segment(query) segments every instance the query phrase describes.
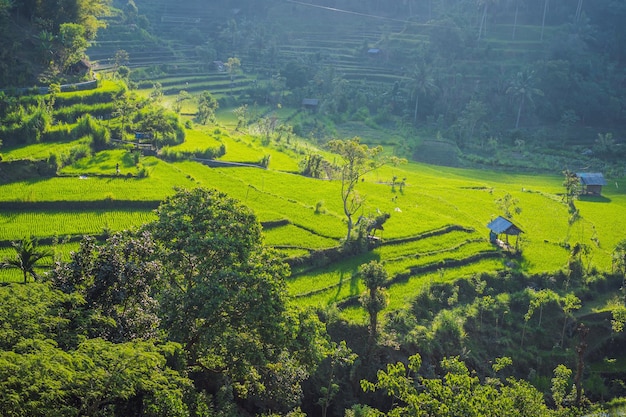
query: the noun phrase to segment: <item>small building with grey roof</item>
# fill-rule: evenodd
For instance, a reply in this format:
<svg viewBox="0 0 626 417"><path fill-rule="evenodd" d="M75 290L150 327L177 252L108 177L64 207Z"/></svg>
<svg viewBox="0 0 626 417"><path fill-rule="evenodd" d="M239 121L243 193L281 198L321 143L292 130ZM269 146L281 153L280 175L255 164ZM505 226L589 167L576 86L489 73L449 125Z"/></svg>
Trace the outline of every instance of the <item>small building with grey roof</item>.
<svg viewBox="0 0 626 417"><path fill-rule="evenodd" d="M583 194L601 195L602 191L602 187L607 184L607 183L602 173L576 173L582 187Z"/></svg>

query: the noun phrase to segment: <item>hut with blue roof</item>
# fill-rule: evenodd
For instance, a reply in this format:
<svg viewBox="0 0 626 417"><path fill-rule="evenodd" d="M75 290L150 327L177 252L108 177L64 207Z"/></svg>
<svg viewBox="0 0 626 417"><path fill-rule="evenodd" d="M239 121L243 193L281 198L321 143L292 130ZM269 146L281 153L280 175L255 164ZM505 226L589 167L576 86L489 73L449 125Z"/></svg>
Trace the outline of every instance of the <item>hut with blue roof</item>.
<svg viewBox="0 0 626 417"><path fill-rule="evenodd" d="M501 216L499 216L487 225L490 231L490 242L496 244L504 249L510 249L508 237L511 236L516 236L515 248L517 249L519 236L523 231L509 220ZM504 240L500 239L503 234L504 236Z"/></svg>
<svg viewBox="0 0 626 417"><path fill-rule="evenodd" d="M607 183L602 173L576 173L576 175L579 179L584 194L601 195L602 187L607 184Z"/></svg>

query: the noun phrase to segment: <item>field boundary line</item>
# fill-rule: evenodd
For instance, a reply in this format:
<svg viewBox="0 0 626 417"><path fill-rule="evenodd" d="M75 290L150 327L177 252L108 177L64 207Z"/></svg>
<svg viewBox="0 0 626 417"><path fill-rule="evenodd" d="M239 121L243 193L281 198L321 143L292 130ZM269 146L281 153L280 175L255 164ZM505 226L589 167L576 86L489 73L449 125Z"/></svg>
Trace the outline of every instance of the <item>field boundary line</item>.
<svg viewBox="0 0 626 417"><path fill-rule="evenodd" d="M438 229L431 230L417 235L402 238L383 240L379 246L384 246L400 244L411 242L424 239L431 237L446 234L455 231L459 231L469 233L475 232L475 229L459 225L452 224Z"/></svg>
<svg viewBox="0 0 626 417"><path fill-rule="evenodd" d="M458 259L446 259L418 267L409 268L408 272L401 272L396 274L384 283L383 287L388 288L394 284L408 281L409 278L416 275L434 271L443 268L465 266L478 261L486 259L504 257L502 253L498 251L483 251L464 258ZM304 298L310 296L316 295L335 288L343 284L343 280L341 282L304 293L297 294L292 297L297 298ZM357 297L350 297L340 303L350 303L352 299Z"/></svg>

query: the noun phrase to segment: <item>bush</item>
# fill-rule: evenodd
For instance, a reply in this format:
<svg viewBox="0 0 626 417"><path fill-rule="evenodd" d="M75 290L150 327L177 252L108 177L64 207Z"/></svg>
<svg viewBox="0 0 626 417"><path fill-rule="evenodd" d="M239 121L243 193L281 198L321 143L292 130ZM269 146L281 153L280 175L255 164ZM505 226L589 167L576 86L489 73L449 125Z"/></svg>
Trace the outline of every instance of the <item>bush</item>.
<svg viewBox="0 0 626 417"><path fill-rule="evenodd" d="M77 160L91 156L91 149L89 145L85 144L79 144L70 149L70 158L72 162L77 161Z"/></svg>
<svg viewBox="0 0 626 417"><path fill-rule="evenodd" d="M147 168L146 167L142 167L138 170L137 177L140 178L146 178L149 176L149 172Z"/></svg>
<svg viewBox="0 0 626 417"><path fill-rule="evenodd" d="M315 206L315 214L324 214L326 211L324 207L324 201L318 201Z"/></svg>
<svg viewBox="0 0 626 417"><path fill-rule="evenodd" d="M171 162L193 159L193 158L204 159L214 159L224 155L225 153L225 147L223 144L219 147L213 148L209 148L202 150L182 151L178 150L174 150L167 146L162 149L160 153L161 157L165 160Z"/></svg>
<svg viewBox="0 0 626 417"><path fill-rule="evenodd" d="M180 151L172 150L170 147L166 146L160 150L160 156L165 160L171 162L181 161L189 157L184 157L184 153Z"/></svg>
<svg viewBox="0 0 626 417"><path fill-rule="evenodd" d="M50 155L47 160L47 163L51 170L53 170L56 172L57 172L59 168L59 164L58 157L56 154L50 154Z"/></svg>
<svg viewBox="0 0 626 417"><path fill-rule="evenodd" d="M22 126L21 130L22 142L25 138L25 143L39 143L43 134L50 128L52 121L52 116L43 108L39 107L34 112L30 114L26 121Z"/></svg>
<svg viewBox="0 0 626 417"><path fill-rule="evenodd" d="M69 140L73 138L72 133L72 127L69 125L63 123L52 127L52 128L43 134L42 138L41 138L43 142L61 142Z"/></svg>
<svg viewBox="0 0 626 417"><path fill-rule="evenodd" d="M92 151L97 152L106 149L110 143L110 131L105 127L99 124L91 115L87 114L79 119L77 125L72 132L75 138L85 137L85 136L90 138L90 144Z"/></svg>

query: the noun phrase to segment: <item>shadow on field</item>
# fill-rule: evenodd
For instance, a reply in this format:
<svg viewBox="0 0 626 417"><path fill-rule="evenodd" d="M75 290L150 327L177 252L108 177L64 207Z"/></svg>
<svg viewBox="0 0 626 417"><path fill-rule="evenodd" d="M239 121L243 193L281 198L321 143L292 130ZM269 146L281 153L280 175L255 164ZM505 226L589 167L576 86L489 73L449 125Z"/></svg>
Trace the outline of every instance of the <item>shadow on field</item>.
<svg viewBox="0 0 626 417"><path fill-rule="evenodd" d="M610 198L600 195L582 195L580 196L579 197L580 201L589 202L606 203L610 203L612 200Z"/></svg>

